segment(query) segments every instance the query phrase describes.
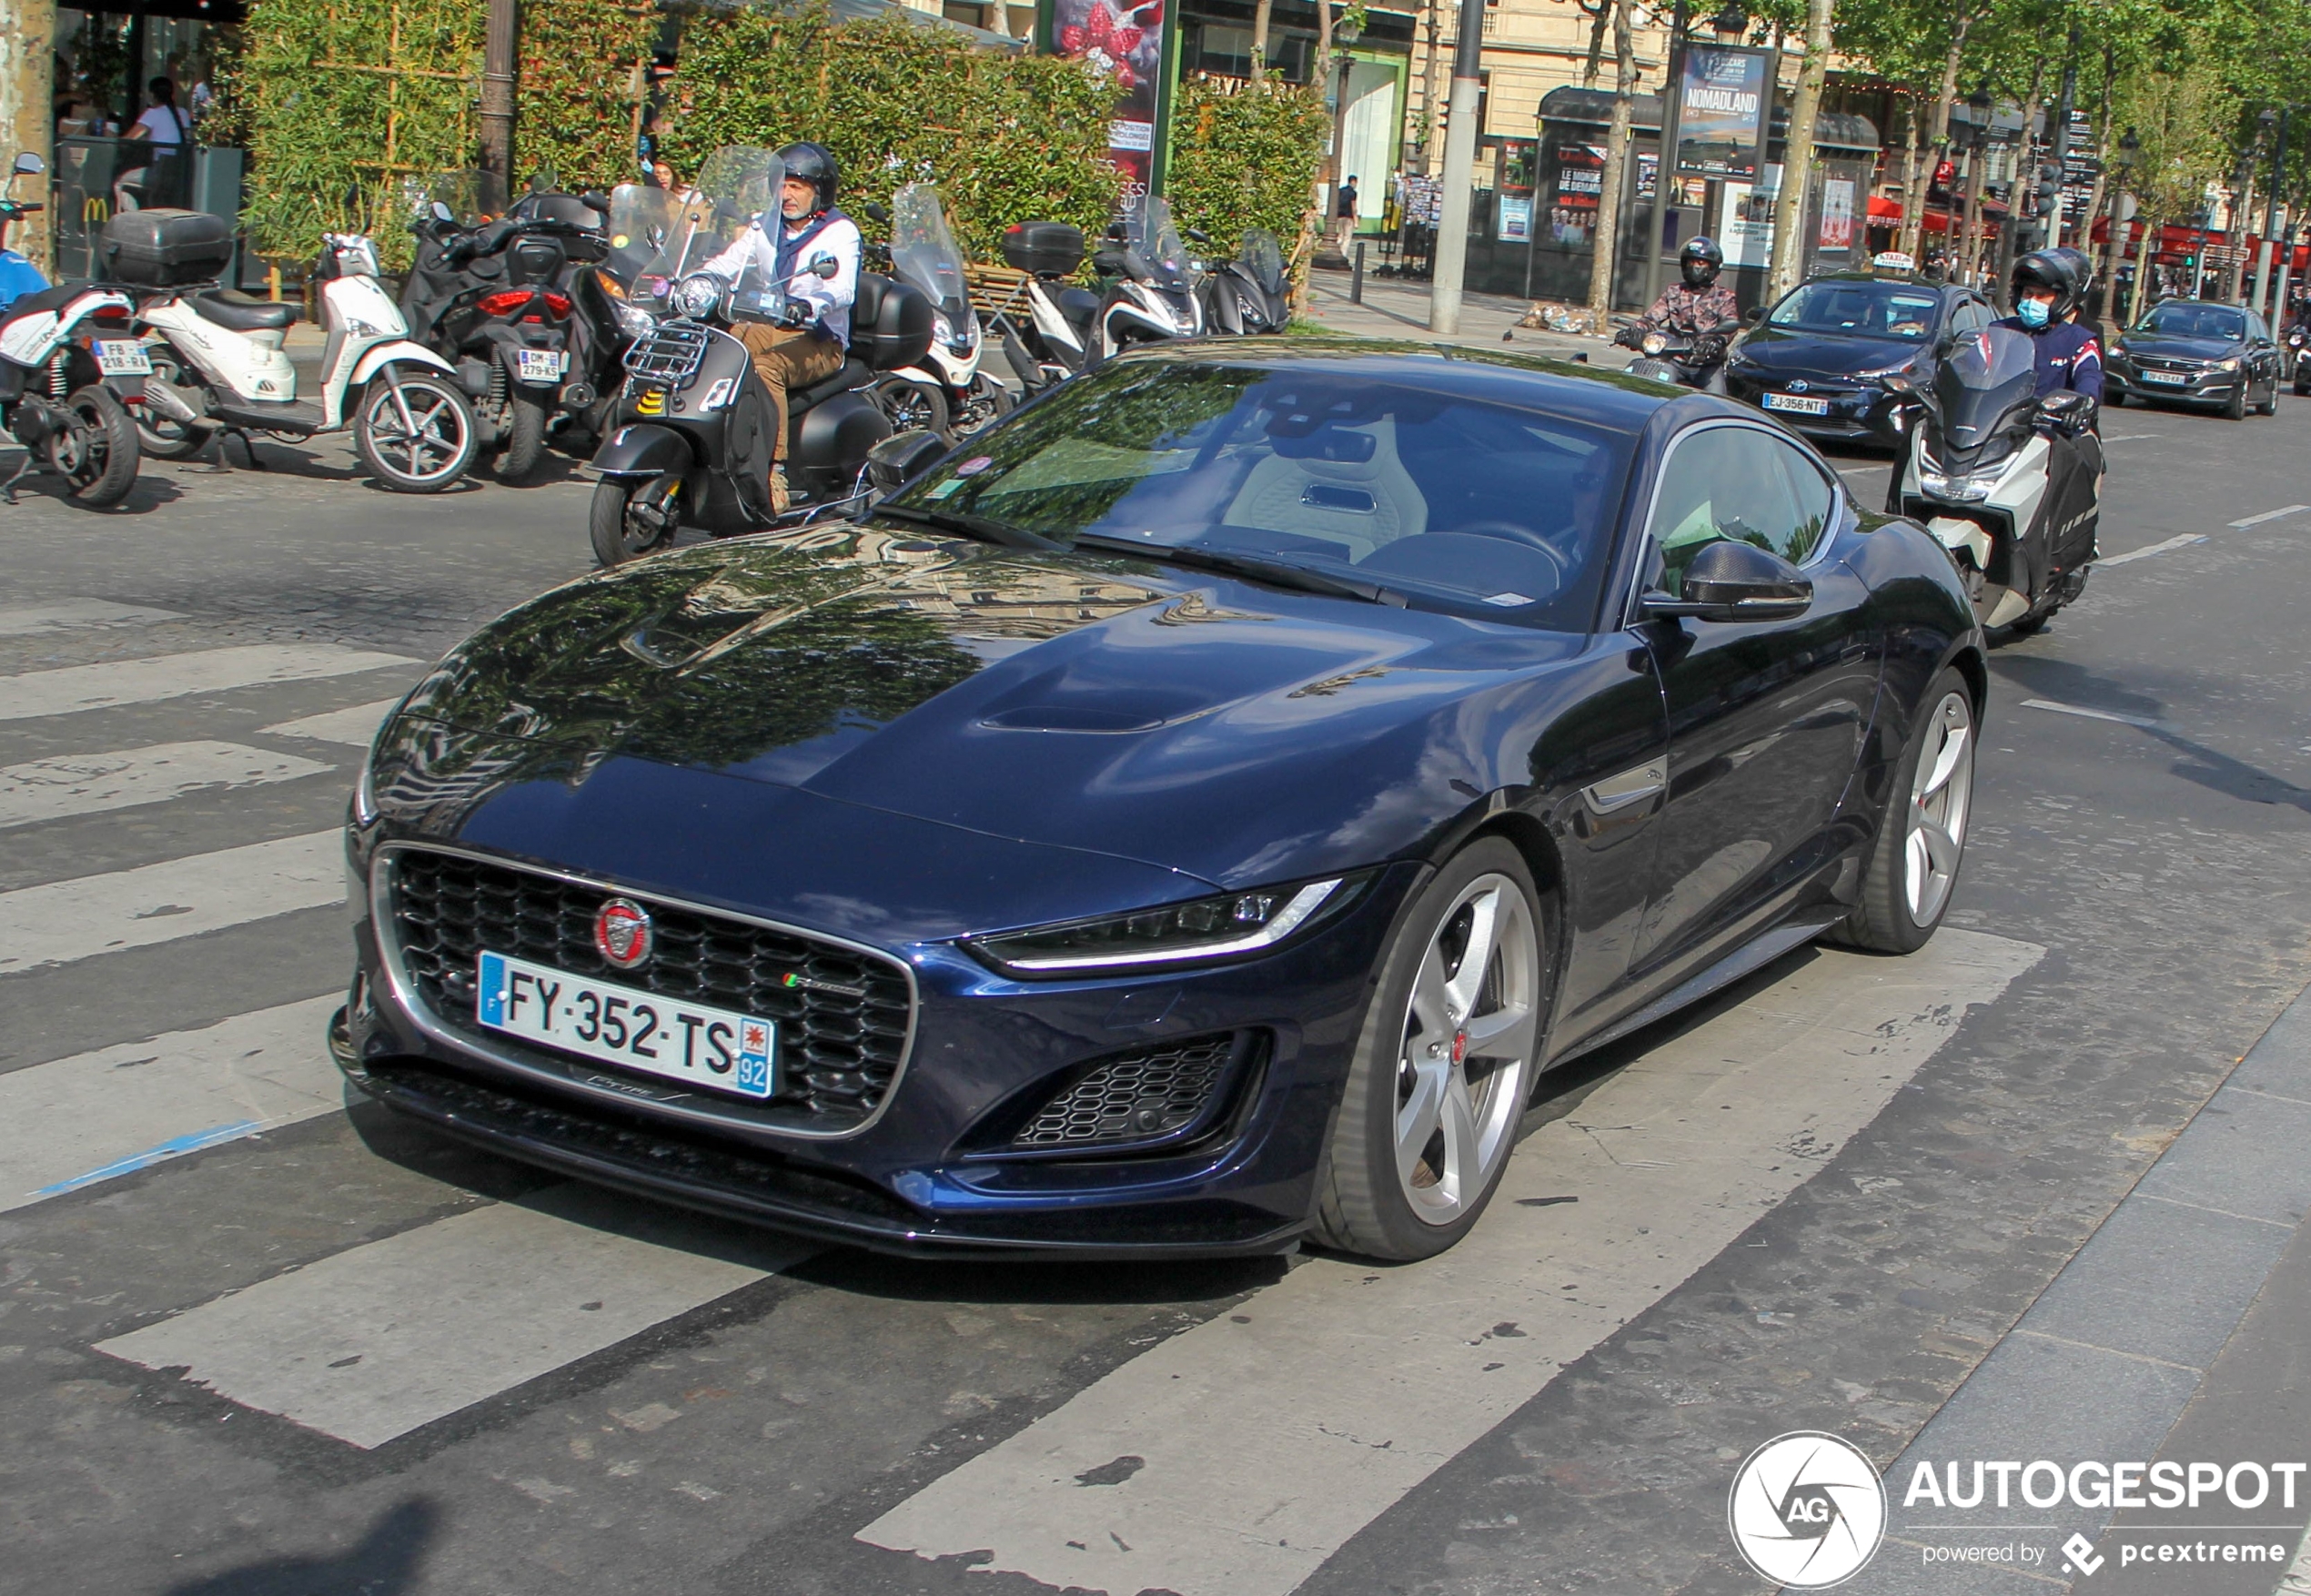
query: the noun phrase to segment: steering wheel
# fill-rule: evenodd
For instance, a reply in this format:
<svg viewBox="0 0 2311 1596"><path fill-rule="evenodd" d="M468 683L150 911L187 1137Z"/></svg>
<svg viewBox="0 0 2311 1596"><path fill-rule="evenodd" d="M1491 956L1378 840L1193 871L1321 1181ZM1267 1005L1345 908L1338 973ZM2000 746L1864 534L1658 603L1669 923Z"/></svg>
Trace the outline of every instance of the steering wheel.
<svg viewBox="0 0 2311 1596"><path fill-rule="evenodd" d="M1566 557L1531 528L1502 518L1489 518L1468 522L1448 529L1449 535L1492 538L1516 544L1543 554L1553 565L1557 581L1560 586L1571 572Z"/></svg>

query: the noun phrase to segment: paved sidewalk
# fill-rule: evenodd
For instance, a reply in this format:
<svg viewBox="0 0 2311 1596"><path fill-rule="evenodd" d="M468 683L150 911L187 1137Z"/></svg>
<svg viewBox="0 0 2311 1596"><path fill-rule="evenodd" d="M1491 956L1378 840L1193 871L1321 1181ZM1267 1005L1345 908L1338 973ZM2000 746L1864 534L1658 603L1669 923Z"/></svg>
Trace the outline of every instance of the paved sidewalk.
<svg viewBox="0 0 2311 1596"><path fill-rule="evenodd" d="M1310 318L1343 333L1429 341L1430 285L1424 281L1365 277L1362 304L1350 304L1351 275L1346 271L1319 269L1312 274ZM1522 328L1516 325L1531 302L1520 298L1470 293L1463 296L1460 332L1448 341L1460 345L1508 346L1524 352L1567 358L1585 351L1595 361L1610 350L1605 339Z"/></svg>

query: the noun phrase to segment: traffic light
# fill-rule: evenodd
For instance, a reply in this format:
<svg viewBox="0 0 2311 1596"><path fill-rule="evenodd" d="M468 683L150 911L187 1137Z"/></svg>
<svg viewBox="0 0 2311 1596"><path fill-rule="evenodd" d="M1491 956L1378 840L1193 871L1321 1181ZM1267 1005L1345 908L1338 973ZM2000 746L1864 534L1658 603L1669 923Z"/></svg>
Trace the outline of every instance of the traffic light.
<svg viewBox="0 0 2311 1596"><path fill-rule="evenodd" d="M2035 190L2035 214L2051 215L2059 203L2061 171L2058 166L2050 163L2041 167L2038 170Z"/></svg>

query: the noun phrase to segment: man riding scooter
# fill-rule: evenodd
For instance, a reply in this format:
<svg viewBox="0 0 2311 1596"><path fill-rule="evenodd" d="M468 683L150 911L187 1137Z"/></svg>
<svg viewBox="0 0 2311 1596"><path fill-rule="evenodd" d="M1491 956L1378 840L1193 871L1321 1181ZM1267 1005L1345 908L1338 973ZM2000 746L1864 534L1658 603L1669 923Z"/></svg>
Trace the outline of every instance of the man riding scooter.
<svg viewBox="0 0 2311 1596"><path fill-rule="evenodd" d="M811 316L802 326L746 321L732 330L751 353L754 369L767 389L776 414L769 499L774 512L786 510L790 498L784 470L788 441L789 390L822 380L843 369L851 335L851 309L856 298L863 240L855 224L834 207L840 176L833 156L819 144L792 144L777 152L786 173L779 197L780 219L774 229L767 213L702 270L735 283L752 266L762 279L782 287L796 312ZM832 257L836 268L832 277L819 278L805 269L822 256Z"/></svg>
<svg viewBox="0 0 2311 1596"><path fill-rule="evenodd" d="M1680 281L1667 288L1642 318L1617 332L1613 341L1641 351L1677 369L1676 381L1711 392L1724 392L1722 368L1732 337L1741 329L1741 314L1733 288L1720 281L1723 260L1722 249L1708 237L1697 236L1686 242L1679 256ZM1645 350L1648 335L1657 335L1658 349Z"/></svg>
<svg viewBox="0 0 2311 1596"><path fill-rule="evenodd" d="M2104 386L2098 337L2078 319L2091 281L2091 262L2081 251L2066 247L2030 252L2015 261L2010 283L2015 315L1995 324L2023 331L2034 340L2038 397L2066 391L2085 395L2086 403L2058 419L2043 422L2040 429L2057 459L2049 477L2059 482L2063 454L2099 482L2105 466L2096 429Z"/></svg>

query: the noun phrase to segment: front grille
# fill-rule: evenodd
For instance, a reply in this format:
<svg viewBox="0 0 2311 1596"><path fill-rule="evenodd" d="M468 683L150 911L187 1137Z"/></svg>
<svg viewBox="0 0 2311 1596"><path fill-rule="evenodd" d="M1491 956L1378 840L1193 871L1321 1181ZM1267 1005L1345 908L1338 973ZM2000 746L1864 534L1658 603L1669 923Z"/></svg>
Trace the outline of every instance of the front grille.
<svg viewBox="0 0 2311 1596"><path fill-rule="evenodd" d="M1236 1036L1232 1032L1140 1049L1102 1061L1046 1103L1014 1137L1013 1146L1024 1149L1063 1148L1156 1140L1187 1128L1205 1116L1236 1053Z"/></svg>
<svg viewBox="0 0 2311 1596"><path fill-rule="evenodd" d="M637 340L625 356L626 370L638 377L678 387L698 370L709 345L711 331L701 325L687 323L661 324L653 332Z"/></svg>
<svg viewBox="0 0 2311 1596"><path fill-rule="evenodd" d="M2146 356L2132 357L2134 364L2142 369L2197 374L2212 369L2206 362L2192 359Z"/></svg>
<svg viewBox="0 0 2311 1596"><path fill-rule="evenodd" d="M852 1128L875 1112L901 1066L912 1021L912 991L903 967L879 955L797 932L779 930L458 854L407 848L390 855L390 924L407 980L425 1005L447 1023L505 1048L527 1045L479 1025L475 1016L476 957L484 949L690 1002L770 1019L777 1025L781 1091L768 1099L731 1103L760 1122L828 1134ZM595 913L612 895L631 896L650 909L654 949L640 971L614 971L600 956L594 944Z"/></svg>

